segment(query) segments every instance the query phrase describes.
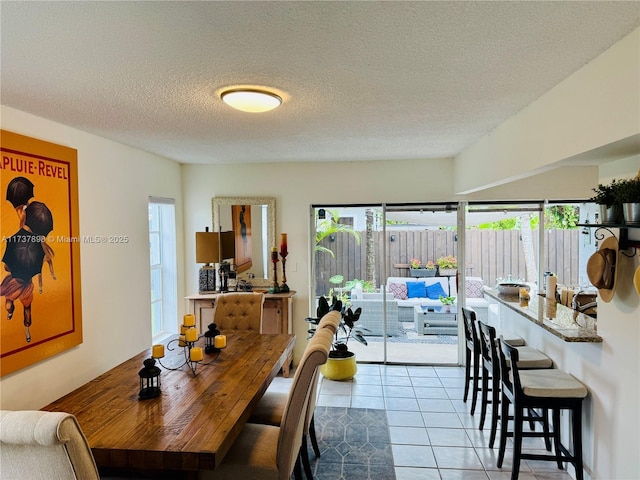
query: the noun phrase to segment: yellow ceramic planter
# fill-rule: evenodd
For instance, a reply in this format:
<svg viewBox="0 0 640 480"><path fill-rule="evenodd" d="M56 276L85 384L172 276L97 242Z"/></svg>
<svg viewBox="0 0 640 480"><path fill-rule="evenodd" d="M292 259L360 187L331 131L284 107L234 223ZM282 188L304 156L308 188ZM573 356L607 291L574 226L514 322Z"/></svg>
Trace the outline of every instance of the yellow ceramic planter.
<svg viewBox="0 0 640 480"><path fill-rule="evenodd" d="M353 378L357 372L356 356L353 353L351 357L343 358L333 358L329 357L326 363L319 368L324 377L333 380L348 380Z"/></svg>

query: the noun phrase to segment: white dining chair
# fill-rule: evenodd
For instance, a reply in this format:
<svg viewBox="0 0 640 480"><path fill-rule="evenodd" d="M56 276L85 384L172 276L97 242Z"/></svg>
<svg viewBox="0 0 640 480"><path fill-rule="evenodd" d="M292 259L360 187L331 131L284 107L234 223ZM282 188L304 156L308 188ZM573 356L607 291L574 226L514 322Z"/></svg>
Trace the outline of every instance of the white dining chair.
<svg viewBox="0 0 640 480"><path fill-rule="evenodd" d="M75 416L61 412L31 411L17 411L1 410L0 415L0 478L10 480L19 479L40 480L96 480L100 477L92 452Z"/></svg>

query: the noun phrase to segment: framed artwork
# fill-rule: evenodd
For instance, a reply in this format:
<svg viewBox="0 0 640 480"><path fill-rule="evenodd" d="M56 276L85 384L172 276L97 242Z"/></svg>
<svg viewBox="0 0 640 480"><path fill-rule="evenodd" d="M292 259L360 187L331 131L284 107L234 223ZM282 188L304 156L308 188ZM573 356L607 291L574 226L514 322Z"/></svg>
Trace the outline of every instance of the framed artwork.
<svg viewBox="0 0 640 480"><path fill-rule="evenodd" d="M235 239L235 258L236 270L239 274L252 268L252 246L251 223L251 205L232 205L232 212L233 228Z"/></svg>
<svg viewBox="0 0 640 480"><path fill-rule="evenodd" d="M0 140L1 157L0 166L0 190L2 194L0 216L2 266L0 273L0 375L5 375L52 356L82 343L81 291L80 272L80 244L94 239L79 237L77 162L77 150L2 130Z"/></svg>

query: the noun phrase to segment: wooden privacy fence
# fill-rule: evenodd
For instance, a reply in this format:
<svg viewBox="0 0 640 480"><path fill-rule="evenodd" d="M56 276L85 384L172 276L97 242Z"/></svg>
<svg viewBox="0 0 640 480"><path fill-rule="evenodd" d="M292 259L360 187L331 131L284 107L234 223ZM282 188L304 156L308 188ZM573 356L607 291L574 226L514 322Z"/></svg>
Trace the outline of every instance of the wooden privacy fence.
<svg viewBox="0 0 640 480"><path fill-rule="evenodd" d="M526 278L525 260L519 230L466 230L466 276L482 277L486 285L495 285L499 277ZM386 266L387 276L409 276L408 268L396 268L400 264L409 264L410 258L418 258L424 263L429 260L435 261L439 257L449 255L457 256L457 232L445 230L403 231L386 230L387 257L383 258L382 250L384 238L382 232L374 232L375 284L378 288L387 278L381 278L382 266ZM343 275L345 281L356 279L364 280L366 276L366 247L365 232L361 232L361 241L359 245L352 236L345 233L339 233L322 241L321 245L334 252L335 258L324 252L316 252L316 295L326 295L331 287L342 286L329 283L329 278L337 274ZM559 283L578 284L580 275L578 270L579 240L579 229L566 230L551 230L545 232L545 253L546 263L541 269L555 272L559 278ZM538 232L533 230L534 252L538 250ZM540 268L537 257L536 265Z"/></svg>

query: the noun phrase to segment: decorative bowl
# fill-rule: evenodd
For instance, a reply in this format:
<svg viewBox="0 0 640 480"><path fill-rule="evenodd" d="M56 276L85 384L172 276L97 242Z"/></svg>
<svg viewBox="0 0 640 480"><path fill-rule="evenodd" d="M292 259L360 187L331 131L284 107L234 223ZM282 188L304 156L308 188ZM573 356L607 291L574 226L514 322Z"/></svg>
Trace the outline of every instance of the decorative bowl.
<svg viewBox="0 0 640 480"><path fill-rule="evenodd" d="M501 283L496 286L499 293L503 295L507 295L518 296L519 294L520 288L525 288L529 289L529 286L524 284L518 283Z"/></svg>

